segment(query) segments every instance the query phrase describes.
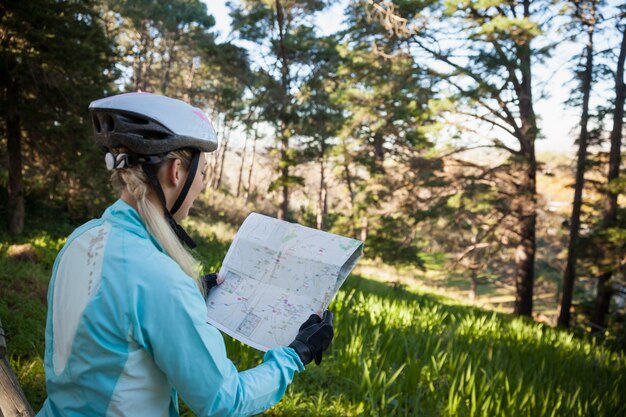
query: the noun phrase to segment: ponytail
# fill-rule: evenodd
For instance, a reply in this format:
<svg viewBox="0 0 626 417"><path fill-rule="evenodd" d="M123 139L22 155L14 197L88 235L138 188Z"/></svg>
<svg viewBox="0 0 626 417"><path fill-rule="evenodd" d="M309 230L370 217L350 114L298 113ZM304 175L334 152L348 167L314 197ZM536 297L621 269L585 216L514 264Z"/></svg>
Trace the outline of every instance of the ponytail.
<svg viewBox="0 0 626 417"><path fill-rule="evenodd" d="M114 185L120 192L125 189L137 200L137 209L149 232L163 247L167 254L180 266L182 270L194 280L200 289L202 288L199 281L200 265L182 244L166 220L162 208L154 205L148 198L150 187L148 179L141 166L137 165L131 167L114 170L111 178ZM169 153L163 160L180 159L187 168L191 160L191 151L178 150Z"/></svg>

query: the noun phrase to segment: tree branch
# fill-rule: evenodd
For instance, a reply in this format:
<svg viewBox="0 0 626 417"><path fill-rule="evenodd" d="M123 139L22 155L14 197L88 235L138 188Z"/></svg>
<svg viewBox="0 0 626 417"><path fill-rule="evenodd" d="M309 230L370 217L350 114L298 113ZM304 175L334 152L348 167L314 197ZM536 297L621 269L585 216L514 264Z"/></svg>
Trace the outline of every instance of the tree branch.
<svg viewBox="0 0 626 417"><path fill-rule="evenodd" d="M464 115L481 120L490 124L493 126L498 127L510 134L510 135L515 136L515 132L514 132L510 130L505 126L495 121L490 119L485 115L481 115L468 112L460 111L458 111L458 113Z"/></svg>

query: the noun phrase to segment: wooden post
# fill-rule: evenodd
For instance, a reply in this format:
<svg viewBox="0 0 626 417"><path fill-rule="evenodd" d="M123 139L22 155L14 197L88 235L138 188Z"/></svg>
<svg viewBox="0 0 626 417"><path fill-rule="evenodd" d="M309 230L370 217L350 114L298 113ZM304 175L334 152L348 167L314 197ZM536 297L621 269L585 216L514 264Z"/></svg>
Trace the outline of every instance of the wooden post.
<svg viewBox="0 0 626 417"><path fill-rule="evenodd" d="M11 368L5 356L6 352L6 342L1 321L0 322L0 417L33 417L34 413L27 401Z"/></svg>

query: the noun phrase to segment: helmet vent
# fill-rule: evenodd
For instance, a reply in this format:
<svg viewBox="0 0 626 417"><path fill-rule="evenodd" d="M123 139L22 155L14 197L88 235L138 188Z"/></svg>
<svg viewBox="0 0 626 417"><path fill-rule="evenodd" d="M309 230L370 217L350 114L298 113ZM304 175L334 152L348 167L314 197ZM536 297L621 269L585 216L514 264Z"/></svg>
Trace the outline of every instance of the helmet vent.
<svg viewBox="0 0 626 417"><path fill-rule="evenodd" d="M120 120L130 124L139 125L147 125L151 122L150 121L144 118L134 116L126 114L122 115L117 116Z"/></svg>
<svg viewBox="0 0 626 417"><path fill-rule="evenodd" d="M168 138L169 138L173 135L171 133L166 131L148 130L138 130L136 133L140 135L144 138L147 139L160 140Z"/></svg>
<svg viewBox="0 0 626 417"><path fill-rule="evenodd" d="M109 115L105 115L104 120L104 130L106 130L108 132L113 132L115 127L115 124L113 118Z"/></svg>
<svg viewBox="0 0 626 417"><path fill-rule="evenodd" d="M97 116L93 114L92 119L95 131L98 133L101 133L101 127L100 122Z"/></svg>

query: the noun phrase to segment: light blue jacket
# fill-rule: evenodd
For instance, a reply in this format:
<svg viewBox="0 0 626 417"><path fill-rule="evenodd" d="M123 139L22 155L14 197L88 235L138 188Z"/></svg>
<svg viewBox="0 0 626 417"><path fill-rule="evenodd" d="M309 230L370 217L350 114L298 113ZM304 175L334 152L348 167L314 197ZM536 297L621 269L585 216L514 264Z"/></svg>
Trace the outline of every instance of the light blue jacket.
<svg viewBox="0 0 626 417"><path fill-rule="evenodd" d="M194 283L151 237L138 213L124 202L119 200L107 209L102 218L93 220L78 228L70 237L55 262L48 294L45 363L48 397L38 417L83 416L122 416L141 417L178 416L177 392L198 416L246 416L262 412L280 400L296 371L305 370L294 349L284 347L268 350L261 365L240 373L228 358L221 333L206 322L206 307L202 296Z"/></svg>

